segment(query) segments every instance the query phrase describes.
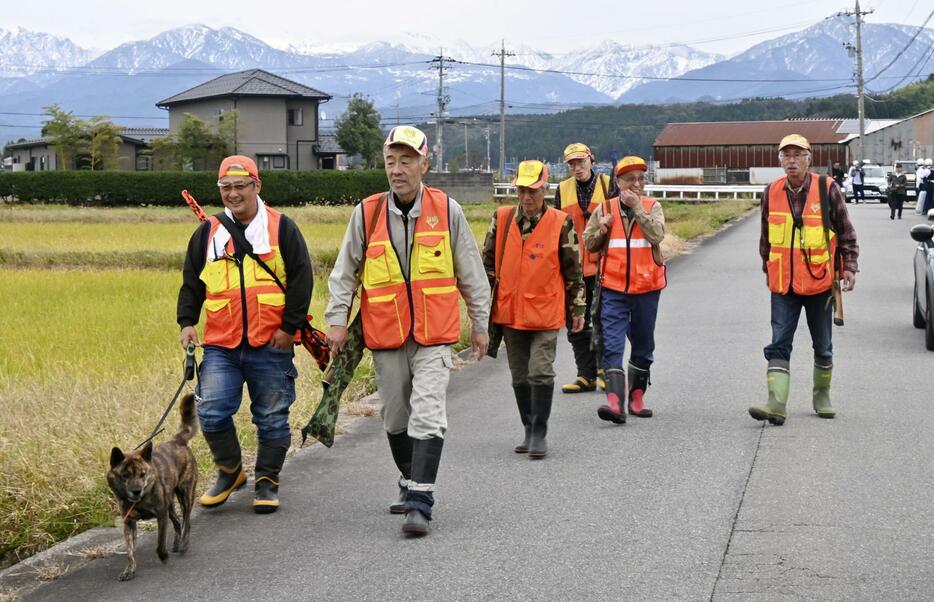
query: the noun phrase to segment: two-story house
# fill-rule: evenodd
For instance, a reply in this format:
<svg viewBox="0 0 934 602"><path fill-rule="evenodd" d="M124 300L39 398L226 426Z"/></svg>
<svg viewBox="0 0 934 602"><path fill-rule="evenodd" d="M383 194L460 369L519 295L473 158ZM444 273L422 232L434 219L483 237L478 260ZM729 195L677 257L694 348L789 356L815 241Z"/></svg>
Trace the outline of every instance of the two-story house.
<svg viewBox="0 0 934 602"><path fill-rule="evenodd" d="M318 106L330 100L330 95L260 69L253 69L223 75L159 102L155 106L169 111L169 130L173 133L177 132L186 113L190 113L209 124L216 127L229 111L236 109L239 115L234 152L254 158L260 170L277 169L305 170L337 168L339 154L346 154L337 144L333 135L321 135L318 130Z"/></svg>

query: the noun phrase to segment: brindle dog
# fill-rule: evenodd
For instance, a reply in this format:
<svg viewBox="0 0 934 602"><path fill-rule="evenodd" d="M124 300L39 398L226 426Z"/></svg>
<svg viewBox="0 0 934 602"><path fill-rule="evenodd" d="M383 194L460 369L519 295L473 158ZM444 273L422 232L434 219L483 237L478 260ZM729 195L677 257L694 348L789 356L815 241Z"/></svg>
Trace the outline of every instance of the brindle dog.
<svg viewBox="0 0 934 602"><path fill-rule="evenodd" d="M157 555L164 564L167 560L168 521L172 522L175 534L172 552L184 553L187 549L190 530L190 519L197 479L197 464L194 456L187 444L197 432L193 395L187 394L180 403L181 426L172 439L153 448L149 441L141 451L125 453L115 446L112 450L110 462L111 468L107 476L108 483L117 499L121 514L124 518L124 533L129 563L118 579L124 581L132 579L136 571L135 546L138 520L156 518L158 525L158 540ZM180 503L181 521L174 506L175 498Z"/></svg>

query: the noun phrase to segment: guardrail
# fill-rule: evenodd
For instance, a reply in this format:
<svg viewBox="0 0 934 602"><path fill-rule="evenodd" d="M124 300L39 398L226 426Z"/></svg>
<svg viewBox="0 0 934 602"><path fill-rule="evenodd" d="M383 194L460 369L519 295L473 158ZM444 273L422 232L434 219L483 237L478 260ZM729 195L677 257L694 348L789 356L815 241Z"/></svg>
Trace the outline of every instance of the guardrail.
<svg viewBox="0 0 934 602"><path fill-rule="evenodd" d="M723 198L739 199L740 195L755 198L764 190L764 185L659 185L651 184L644 187L647 195L663 199L694 200L719 200ZM515 186L510 183L494 183L494 199L501 200L517 197ZM546 199L553 199L557 186L553 184L546 195Z"/></svg>

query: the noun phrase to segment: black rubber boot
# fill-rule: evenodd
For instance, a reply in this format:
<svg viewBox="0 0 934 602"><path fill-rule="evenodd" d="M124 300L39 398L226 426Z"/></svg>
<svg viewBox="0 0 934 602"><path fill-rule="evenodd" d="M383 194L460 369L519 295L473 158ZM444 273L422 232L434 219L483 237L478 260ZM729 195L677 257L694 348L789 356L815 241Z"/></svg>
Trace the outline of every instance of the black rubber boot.
<svg viewBox="0 0 934 602"><path fill-rule="evenodd" d="M645 407L644 402L644 395L650 384L650 372L649 368L640 368L629 362L628 367L629 390L628 392L628 410L629 414L640 417L650 417L654 414L651 409Z"/></svg>
<svg viewBox="0 0 934 602"><path fill-rule="evenodd" d="M217 477L212 487L199 498L199 503L206 507L216 507L226 502L232 492L243 487L246 482L246 475L242 468L241 457L241 451L235 428L226 431L217 433L205 432L203 433L211 451L217 470Z"/></svg>
<svg viewBox="0 0 934 602"><path fill-rule="evenodd" d="M531 429L529 416L531 409L531 386L527 383L521 383L519 384L513 384L514 391L521 422L524 428L524 438L522 442L514 448L514 453L527 453L529 448L530 433Z"/></svg>
<svg viewBox="0 0 934 602"><path fill-rule="evenodd" d="M405 505L408 489L408 482L411 477L413 446L413 440L405 431L396 434L387 433L391 452L396 465L400 473L398 499L390 504L390 512L394 514L401 514L405 512Z"/></svg>
<svg viewBox="0 0 934 602"><path fill-rule="evenodd" d="M624 371L620 368L610 368L606 370L606 384L607 404L598 408L598 416L603 420L612 422L616 424L625 424L626 420L626 376Z"/></svg>
<svg viewBox="0 0 934 602"><path fill-rule="evenodd" d="M429 531L429 522L432 517L432 507L434 503L433 491L435 484L443 446L443 438L430 436L427 440L413 440L412 473L406 503L406 516L401 531L408 536L417 537L427 535Z"/></svg>
<svg viewBox="0 0 934 602"><path fill-rule="evenodd" d="M279 473L283 465L286 455L291 443L291 437L286 437L268 440L259 440L255 469L255 487L253 507L254 511L259 514L265 514L275 512L279 507L278 489L279 485Z"/></svg>
<svg viewBox="0 0 934 602"><path fill-rule="evenodd" d="M544 458L547 453L546 437L547 433L547 425L551 410L554 388L553 384L544 385L540 384L531 385L530 434L528 452L529 458L538 459Z"/></svg>

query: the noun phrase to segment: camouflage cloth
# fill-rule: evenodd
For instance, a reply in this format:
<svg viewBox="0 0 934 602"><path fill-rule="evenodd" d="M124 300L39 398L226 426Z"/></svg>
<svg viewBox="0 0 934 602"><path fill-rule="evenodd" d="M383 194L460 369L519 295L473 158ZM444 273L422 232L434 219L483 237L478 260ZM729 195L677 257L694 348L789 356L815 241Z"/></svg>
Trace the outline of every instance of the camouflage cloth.
<svg viewBox="0 0 934 602"><path fill-rule="evenodd" d="M356 368L362 360L365 347L363 335L362 321L359 312L348 326L348 337L345 345L334 358L322 381L324 391L321 399L313 415L302 431L302 446L310 435L328 448L333 445L337 420L340 408L340 398L352 379Z"/></svg>

